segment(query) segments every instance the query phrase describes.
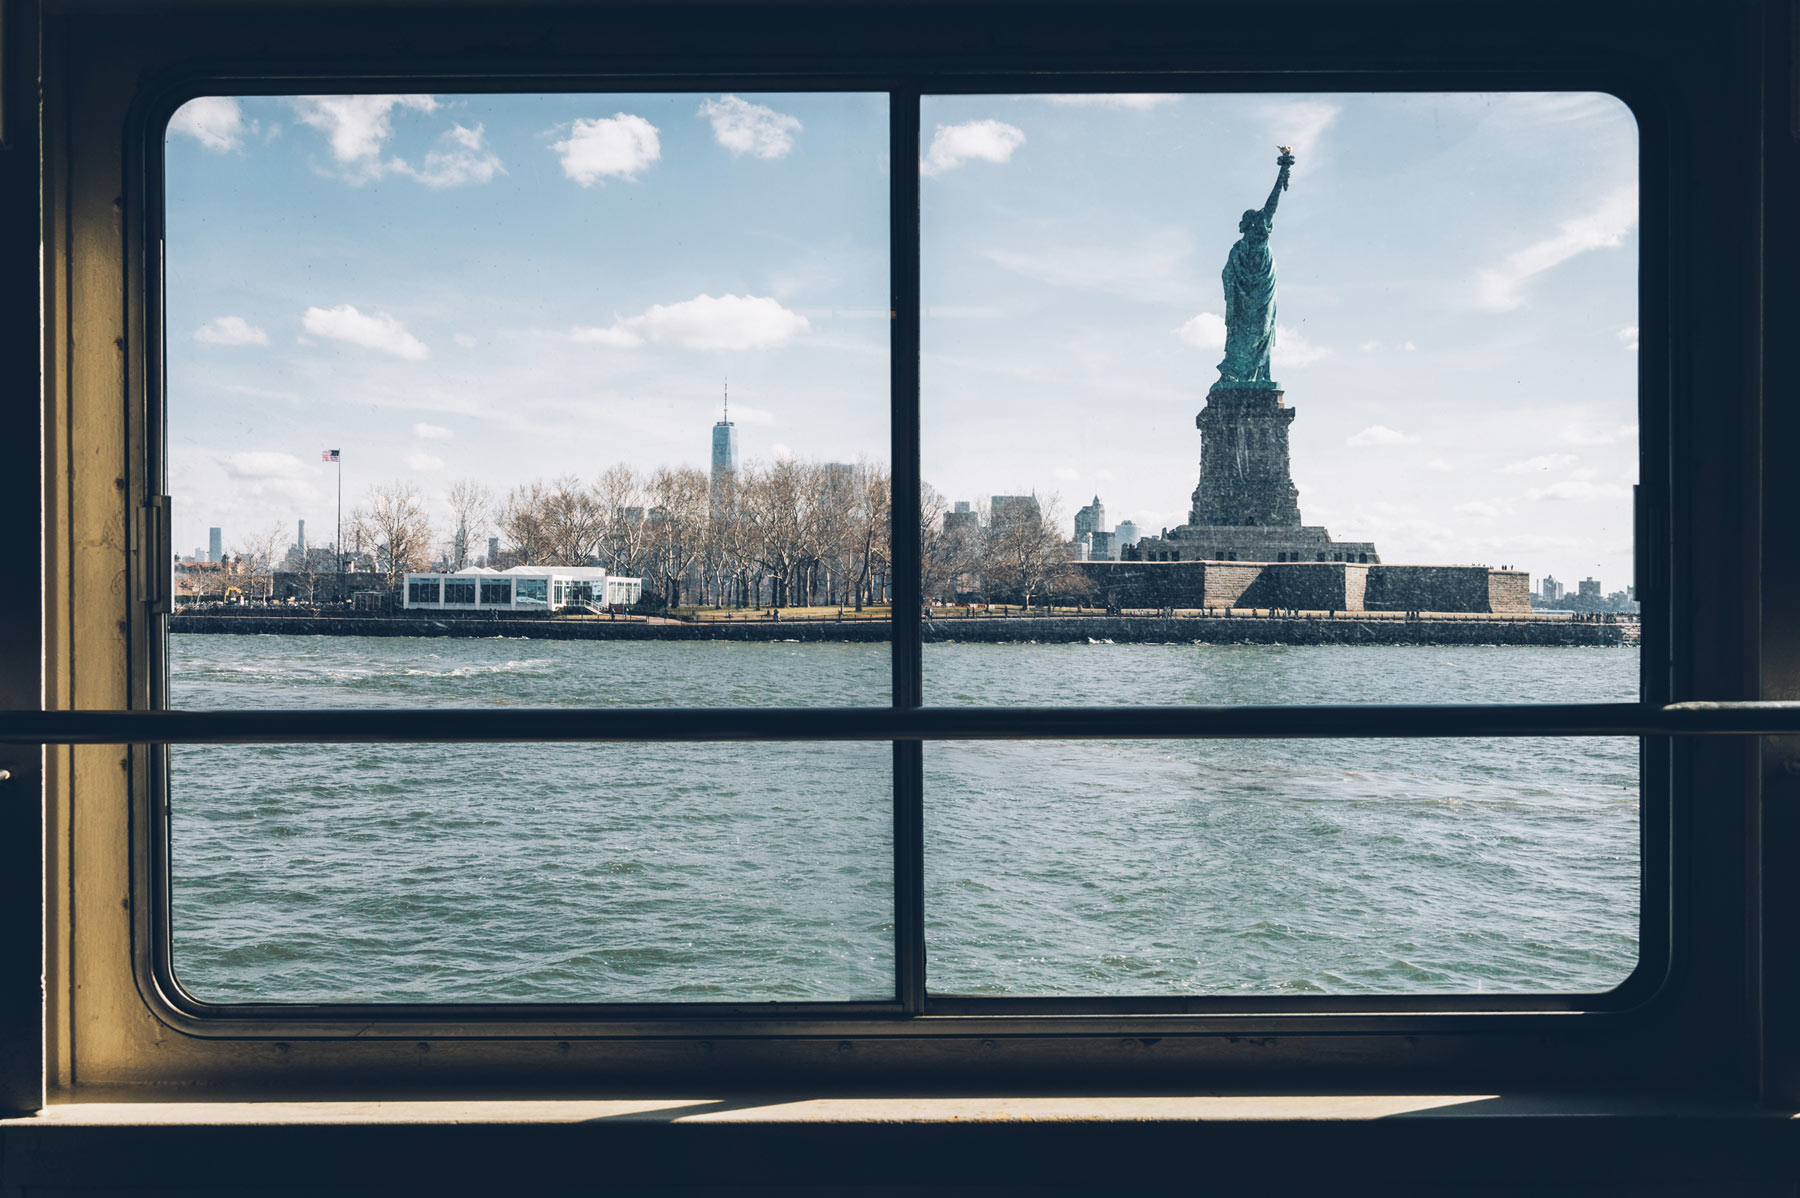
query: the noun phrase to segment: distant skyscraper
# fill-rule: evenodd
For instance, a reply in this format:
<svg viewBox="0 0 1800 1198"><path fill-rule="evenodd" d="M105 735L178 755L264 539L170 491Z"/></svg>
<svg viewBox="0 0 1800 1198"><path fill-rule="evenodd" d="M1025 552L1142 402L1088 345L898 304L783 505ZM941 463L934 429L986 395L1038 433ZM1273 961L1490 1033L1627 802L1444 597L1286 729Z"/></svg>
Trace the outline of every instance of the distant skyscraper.
<svg viewBox="0 0 1800 1198"><path fill-rule="evenodd" d="M990 498L990 523L996 529L1009 525L1035 519L1041 514L1036 495L1025 496L995 495Z"/></svg>
<svg viewBox="0 0 1800 1198"><path fill-rule="evenodd" d="M499 541L499 537L490 537L488 540L487 555L487 565L492 567L499 556L500 552Z"/></svg>
<svg viewBox="0 0 1800 1198"><path fill-rule="evenodd" d="M953 532L963 529L975 529L979 527L978 514L971 509L971 504L967 501L957 501L954 505L954 510L944 513L943 523L945 532Z"/></svg>
<svg viewBox="0 0 1800 1198"><path fill-rule="evenodd" d="M1096 494L1091 504L1078 510L1074 518L1074 534L1076 541L1091 533L1108 531L1103 506L1100 499Z"/></svg>
<svg viewBox="0 0 1800 1198"><path fill-rule="evenodd" d="M712 432L711 476L715 489L726 476L735 475L738 465L738 448L734 424L729 419L729 407L727 391L721 420L714 424Z"/></svg>
<svg viewBox="0 0 1800 1198"><path fill-rule="evenodd" d="M1141 534L1133 521L1127 520L1119 523L1114 531L1114 537L1116 545L1123 546L1136 544Z"/></svg>
<svg viewBox="0 0 1800 1198"><path fill-rule="evenodd" d="M307 548L305 534L305 523L304 519L298 519L297 546L298 552L303 561L307 552Z"/></svg>
<svg viewBox="0 0 1800 1198"><path fill-rule="evenodd" d="M211 527L209 531L209 543L208 560L215 563L220 562L223 556L222 549L222 530L218 527Z"/></svg>
<svg viewBox="0 0 1800 1198"><path fill-rule="evenodd" d="M1601 583L1597 580L1591 577L1578 582L1578 594L1580 598L1585 599L1599 600L1602 594Z"/></svg>

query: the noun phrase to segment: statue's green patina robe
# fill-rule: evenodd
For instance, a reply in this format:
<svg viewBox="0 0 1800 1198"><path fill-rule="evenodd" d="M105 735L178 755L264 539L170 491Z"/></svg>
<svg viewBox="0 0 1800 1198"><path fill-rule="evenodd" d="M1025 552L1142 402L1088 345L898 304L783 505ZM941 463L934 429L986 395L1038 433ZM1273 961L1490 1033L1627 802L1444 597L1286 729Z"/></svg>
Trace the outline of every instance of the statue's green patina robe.
<svg viewBox="0 0 1800 1198"><path fill-rule="evenodd" d="M1290 171L1285 162L1264 208L1246 211L1240 223L1241 238L1233 245L1222 273L1225 302L1226 341L1224 358L1219 365L1220 378L1213 389L1226 389L1234 386L1271 387L1270 359L1275 340L1276 318L1276 270L1269 237L1280 194L1287 186Z"/></svg>

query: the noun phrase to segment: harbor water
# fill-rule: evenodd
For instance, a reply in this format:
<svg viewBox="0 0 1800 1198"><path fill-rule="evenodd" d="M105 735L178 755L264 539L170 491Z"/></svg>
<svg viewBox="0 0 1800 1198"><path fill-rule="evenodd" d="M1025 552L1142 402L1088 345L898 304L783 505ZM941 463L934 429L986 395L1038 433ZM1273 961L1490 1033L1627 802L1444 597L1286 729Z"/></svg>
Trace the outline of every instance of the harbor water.
<svg viewBox="0 0 1800 1198"><path fill-rule="evenodd" d="M773 744L188 746L171 753L172 919L175 973L194 997L211 1002L593 1002L883 999L893 994L891 748L888 744ZM1014 996L1392 993L1531 993L1604 990L1637 964L1640 877L1639 749L1631 739L934 743L925 746L927 977L932 992ZM173 704L181 708L561 706L820 706L888 702L887 645L179 635L170 638ZM1637 696L1637 650L1461 646L938 644L926 646L927 701L934 705L1618 701Z"/></svg>

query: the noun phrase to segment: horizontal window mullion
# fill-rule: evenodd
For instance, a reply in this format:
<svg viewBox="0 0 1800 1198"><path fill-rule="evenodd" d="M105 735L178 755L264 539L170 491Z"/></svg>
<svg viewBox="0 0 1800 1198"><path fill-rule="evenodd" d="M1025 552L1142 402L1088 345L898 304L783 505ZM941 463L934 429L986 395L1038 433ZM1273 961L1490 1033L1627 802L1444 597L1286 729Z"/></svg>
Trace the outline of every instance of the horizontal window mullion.
<svg viewBox="0 0 1800 1198"><path fill-rule="evenodd" d="M0 712L0 744L159 744L438 742L611 742L1158 739L1532 737L1800 734L1800 702L1699 702L1662 706L1640 704L1223 706L1203 707L914 708L462 709L323 709L231 711L126 711Z"/></svg>

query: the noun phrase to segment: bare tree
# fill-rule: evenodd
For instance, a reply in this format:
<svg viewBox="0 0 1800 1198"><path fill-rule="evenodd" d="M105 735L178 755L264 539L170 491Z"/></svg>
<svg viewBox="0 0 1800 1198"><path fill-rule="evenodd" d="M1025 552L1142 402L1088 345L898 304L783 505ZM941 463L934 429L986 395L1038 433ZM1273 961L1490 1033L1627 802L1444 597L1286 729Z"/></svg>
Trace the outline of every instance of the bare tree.
<svg viewBox="0 0 1800 1198"><path fill-rule="evenodd" d="M789 457L764 467L752 463L741 471L740 506L748 528L751 555L770 577L772 606L790 606L798 571L816 547L816 477L811 469Z"/></svg>
<svg viewBox="0 0 1800 1198"><path fill-rule="evenodd" d="M1028 607L1033 596L1048 590L1068 594L1083 594L1088 589L1085 575L1073 566L1073 549L1060 533L1061 518L1059 501L1053 497L1045 501L1014 502L1003 510L990 512L985 551L989 597L1021 600Z"/></svg>
<svg viewBox="0 0 1800 1198"><path fill-rule="evenodd" d="M832 463L817 467L810 481L813 492L811 517L807 522L809 544L804 548L812 563L811 573L823 576L826 603L849 603L857 583L859 567L856 549L858 539L860 497L856 468Z"/></svg>
<svg viewBox="0 0 1800 1198"><path fill-rule="evenodd" d="M949 507L942 494L927 482L921 482L919 511L920 529L920 560L921 598L927 602L952 595L956 571L956 544L959 530L946 529L944 517Z"/></svg>
<svg viewBox="0 0 1800 1198"><path fill-rule="evenodd" d="M708 480L704 473L692 467L664 468L655 471L648 482L647 497L652 505L646 515L647 561L653 568L666 602L672 605L680 604L683 582L704 546L708 506Z"/></svg>
<svg viewBox="0 0 1800 1198"><path fill-rule="evenodd" d="M556 480L542 492L543 531L547 539L547 558L542 564L579 566L586 564L595 553L604 533L603 509L596 497L573 476L564 476Z"/></svg>
<svg viewBox="0 0 1800 1198"><path fill-rule="evenodd" d="M462 570L467 566L471 557L470 545L483 543L493 515L493 496L485 486L473 479L462 479L452 484L445 496L455 524L447 560L451 570Z"/></svg>
<svg viewBox="0 0 1800 1198"><path fill-rule="evenodd" d="M854 475L855 497L853 532L853 554L858 565L855 602L856 610L861 611L865 601L875 602L878 582L883 592L890 567L892 505L891 478L886 468L864 462L858 464Z"/></svg>
<svg viewBox="0 0 1800 1198"><path fill-rule="evenodd" d="M639 573L646 540L646 502L644 480L631 466L617 463L605 471L594 484L593 493L599 512L601 530L597 548L603 563L611 572L628 575Z"/></svg>
<svg viewBox="0 0 1800 1198"><path fill-rule="evenodd" d="M409 483L397 482L371 487L365 505L352 512L352 524L358 534L373 550L377 570L391 589L397 586L406 572L427 569L433 536L431 521L417 490Z"/></svg>
<svg viewBox="0 0 1800 1198"><path fill-rule="evenodd" d="M551 543L547 523L547 507L546 490L542 483L534 482L528 486L512 488L500 510L497 522L499 531L513 557L522 565L548 564Z"/></svg>
<svg viewBox="0 0 1800 1198"><path fill-rule="evenodd" d="M278 524L262 532L242 538L233 552L239 561L248 590L260 591L262 598L267 599L272 596L274 574L278 564L277 554L286 537L286 530Z"/></svg>
<svg viewBox="0 0 1800 1198"><path fill-rule="evenodd" d="M753 528L745 513L743 492L746 479L742 472L728 472L711 481L709 488L709 517L705 552L708 574L712 580L717 602L722 606L747 606L750 601L751 572L756 562L753 546Z"/></svg>

